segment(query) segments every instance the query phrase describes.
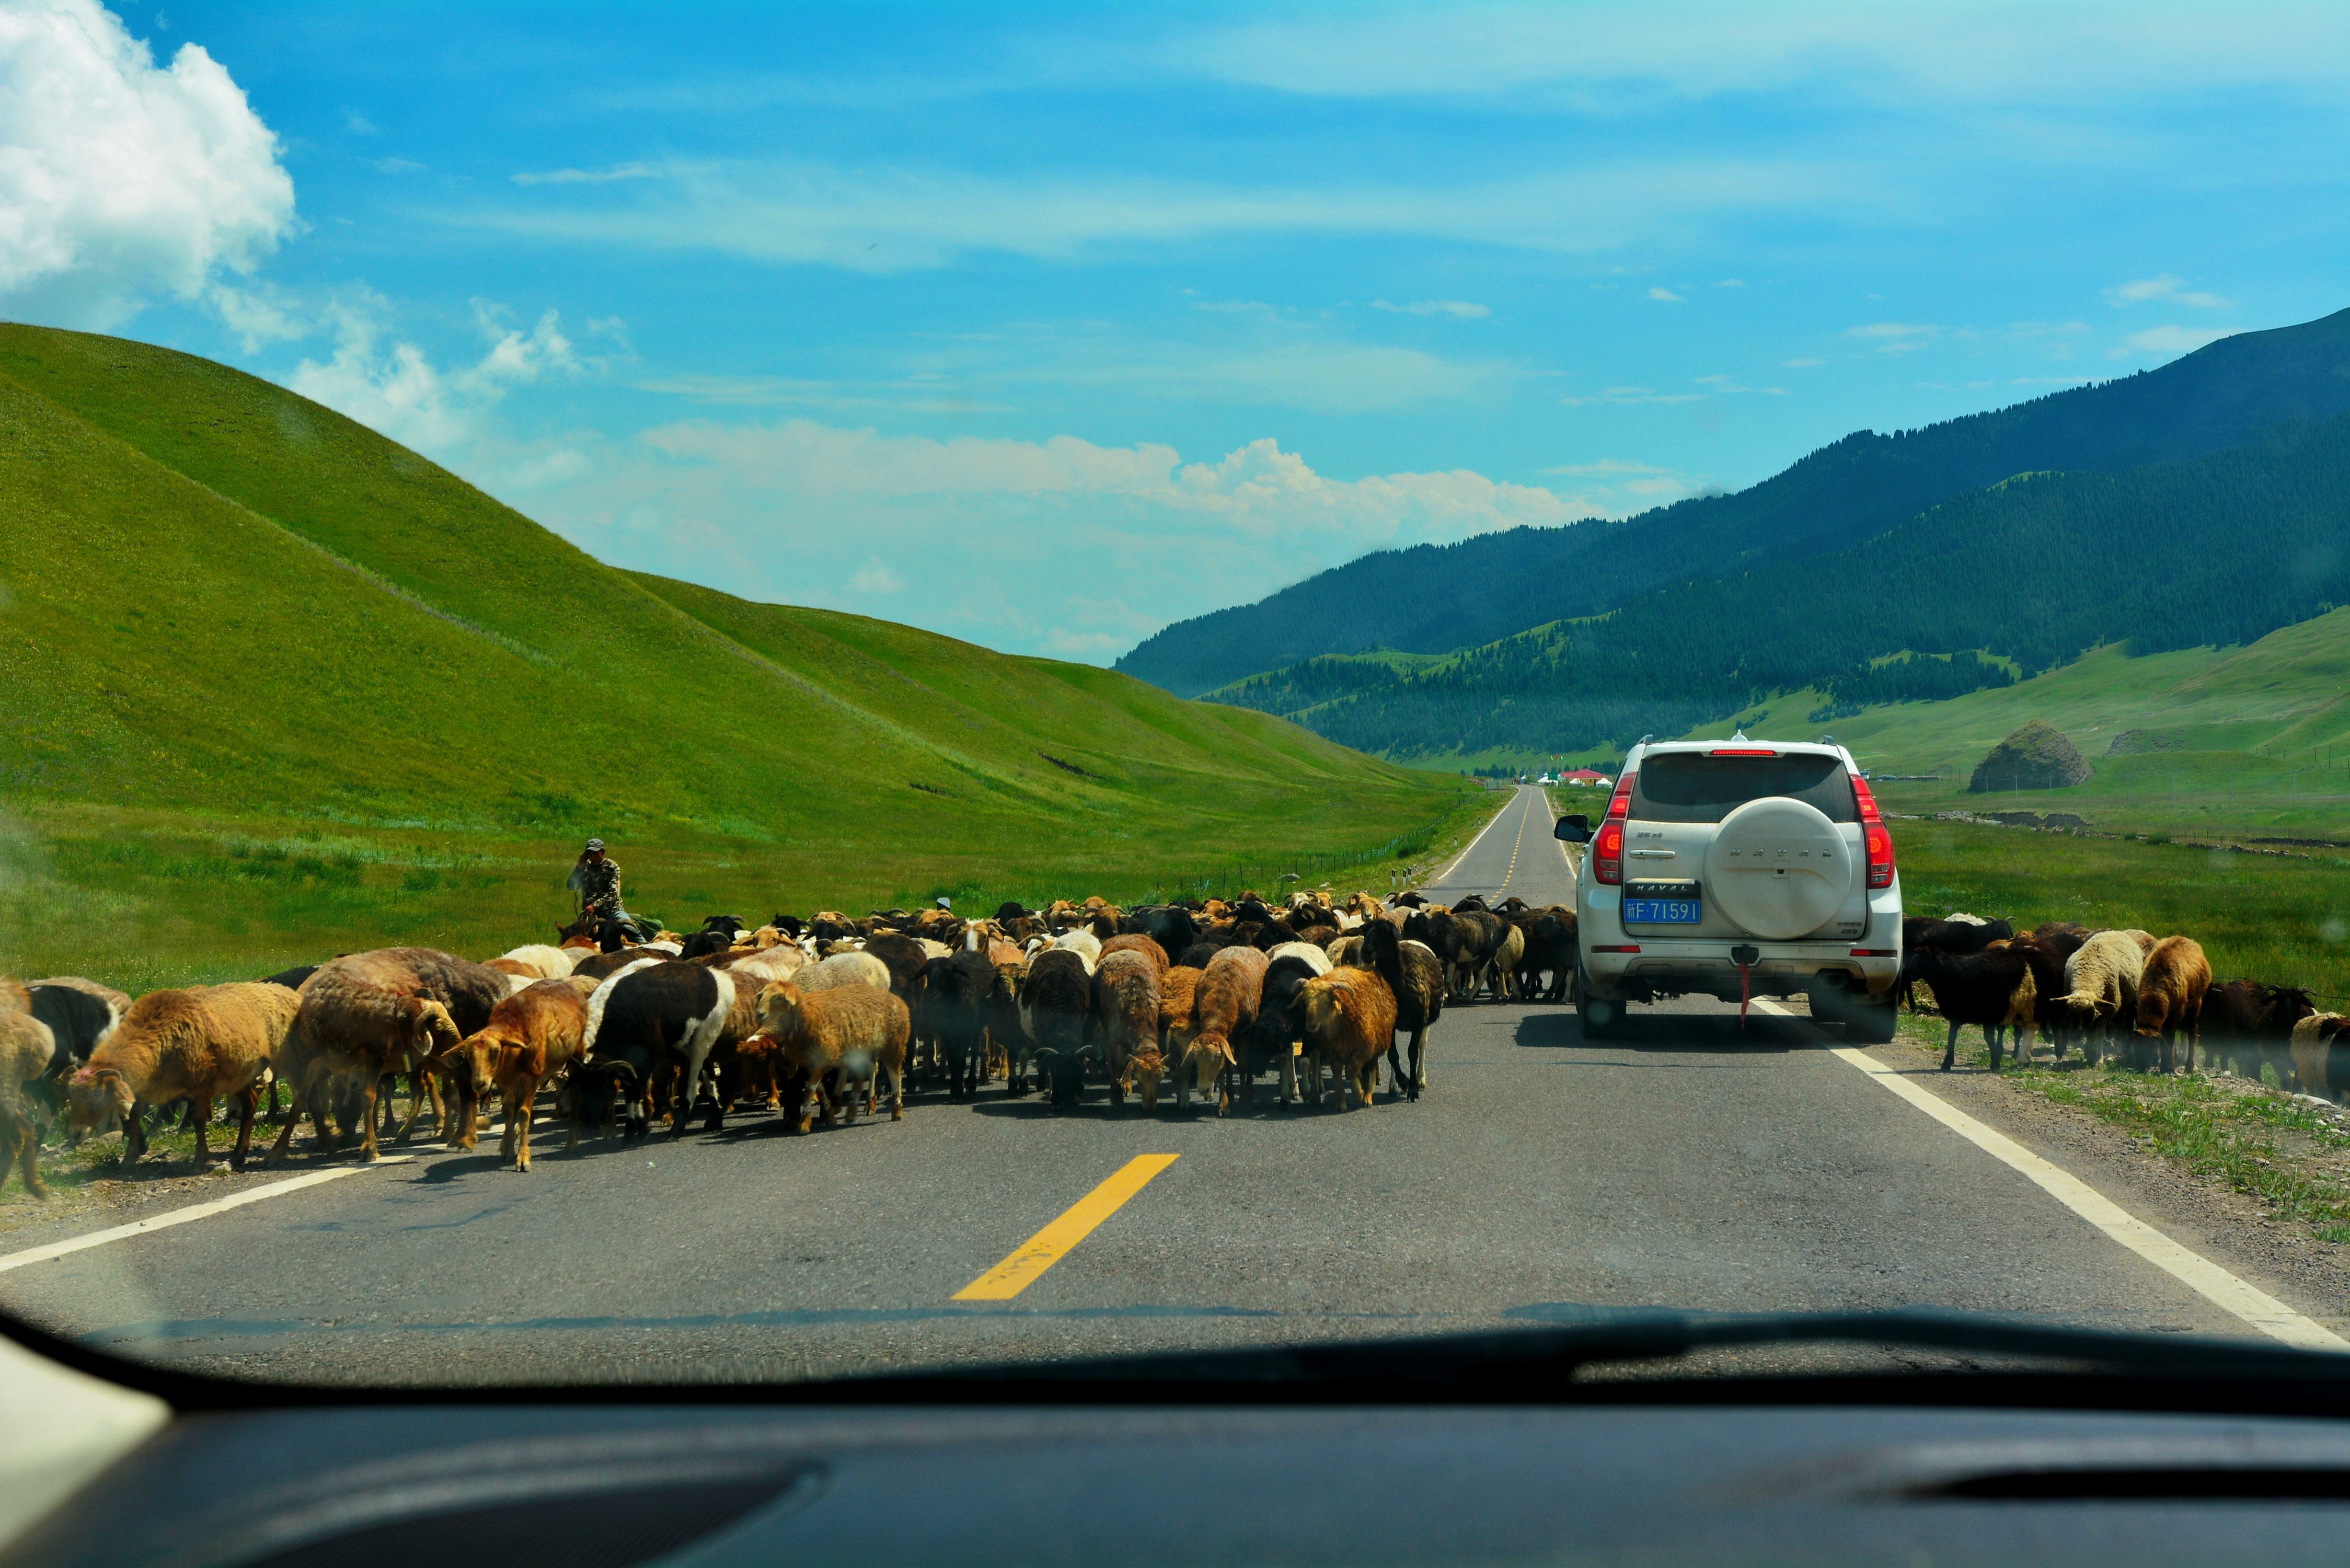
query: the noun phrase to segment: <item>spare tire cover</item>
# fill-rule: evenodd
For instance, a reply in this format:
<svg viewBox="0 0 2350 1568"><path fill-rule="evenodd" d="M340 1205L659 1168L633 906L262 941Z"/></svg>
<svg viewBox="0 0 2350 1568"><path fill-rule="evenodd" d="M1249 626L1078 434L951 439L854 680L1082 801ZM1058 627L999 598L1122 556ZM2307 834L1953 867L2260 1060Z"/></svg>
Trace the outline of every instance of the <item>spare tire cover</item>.
<svg viewBox="0 0 2350 1568"><path fill-rule="evenodd" d="M1718 910L1750 934L1768 940L1790 940L1808 935L1834 919L1851 894L1857 857L1836 826L1809 803L1776 795L1751 801L1734 809L1721 824L1704 861L1704 897Z"/></svg>

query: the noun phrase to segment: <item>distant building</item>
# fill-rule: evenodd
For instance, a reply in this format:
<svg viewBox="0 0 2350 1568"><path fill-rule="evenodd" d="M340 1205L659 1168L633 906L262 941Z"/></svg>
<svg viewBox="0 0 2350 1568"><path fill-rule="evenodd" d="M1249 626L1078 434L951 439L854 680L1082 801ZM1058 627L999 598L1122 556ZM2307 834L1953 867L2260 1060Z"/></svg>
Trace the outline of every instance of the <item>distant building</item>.
<svg viewBox="0 0 2350 1568"><path fill-rule="evenodd" d="M1603 774L1592 769L1581 768L1560 774L1557 782L1579 786L1609 785L1613 782Z"/></svg>

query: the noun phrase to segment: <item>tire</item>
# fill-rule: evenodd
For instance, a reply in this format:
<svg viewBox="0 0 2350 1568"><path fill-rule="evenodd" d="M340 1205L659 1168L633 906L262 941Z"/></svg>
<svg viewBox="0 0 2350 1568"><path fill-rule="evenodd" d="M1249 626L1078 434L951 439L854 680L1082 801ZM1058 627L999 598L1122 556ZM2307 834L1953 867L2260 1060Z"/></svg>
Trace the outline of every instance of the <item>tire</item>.
<svg viewBox="0 0 2350 1568"><path fill-rule="evenodd" d="M1893 1003L1849 1002L1845 1003L1844 1017L1846 1037L1850 1043L1877 1044L1889 1043L1897 1036L1898 1005Z"/></svg>
<svg viewBox="0 0 2350 1568"><path fill-rule="evenodd" d="M1620 1038L1625 1032L1626 1003L1618 1001L1596 997L1592 994L1587 977L1578 974L1577 986L1577 1011L1579 1030L1586 1040L1604 1040Z"/></svg>

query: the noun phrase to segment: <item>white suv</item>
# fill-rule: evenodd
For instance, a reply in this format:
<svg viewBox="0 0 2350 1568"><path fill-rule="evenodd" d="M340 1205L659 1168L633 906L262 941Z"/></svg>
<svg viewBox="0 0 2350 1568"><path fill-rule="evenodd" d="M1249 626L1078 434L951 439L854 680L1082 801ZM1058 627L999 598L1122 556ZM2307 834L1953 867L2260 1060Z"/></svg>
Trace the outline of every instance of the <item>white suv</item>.
<svg viewBox="0 0 2350 1568"><path fill-rule="evenodd" d="M1604 1038L1620 1031L1627 1004L1697 992L1738 1002L1745 996L1808 995L1814 1018L1844 1023L1848 1038L1883 1042L1894 1032L1892 992L1901 966L1901 898L1891 836L1849 752L1835 744L1752 742L1742 734L1728 741L1641 743L1627 755L1606 816L1596 834L1579 815L1558 819L1556 836L1591 846L1578 888L1579 940L1578 1005L1585 1035Z"/></svg>

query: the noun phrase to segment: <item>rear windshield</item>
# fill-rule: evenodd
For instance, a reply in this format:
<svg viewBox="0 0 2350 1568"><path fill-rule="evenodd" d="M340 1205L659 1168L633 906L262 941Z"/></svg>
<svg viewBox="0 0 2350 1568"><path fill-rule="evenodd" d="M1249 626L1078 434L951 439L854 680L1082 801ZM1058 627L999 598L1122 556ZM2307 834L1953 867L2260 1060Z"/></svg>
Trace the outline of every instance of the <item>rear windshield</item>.
<svg viewBox="0 0 2350 1568"><path fill-rule="evenodd" d="M1836 823L1857 822L1855 796L1840 758L1814 753L1760 757L1720 757L1696 753L1671 753L1643 758L1637 774L1628 815L1635 819L1677 823L1716 823L1742 804L1762 797L1785 796L1804 801Z"/></svg>

